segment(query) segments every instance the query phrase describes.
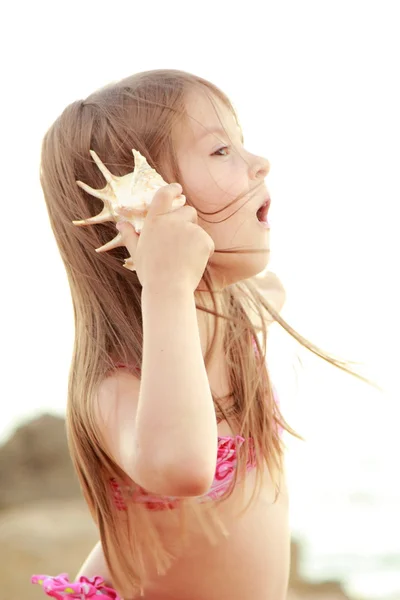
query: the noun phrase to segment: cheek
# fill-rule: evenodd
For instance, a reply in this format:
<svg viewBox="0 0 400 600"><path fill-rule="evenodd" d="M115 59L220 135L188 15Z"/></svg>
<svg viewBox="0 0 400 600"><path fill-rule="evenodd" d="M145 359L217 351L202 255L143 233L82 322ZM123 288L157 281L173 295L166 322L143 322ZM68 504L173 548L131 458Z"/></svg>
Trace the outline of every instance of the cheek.
<svg viewBox="0 0 400 600"><path fill-rule="evenodd" d="M177 159L179 171L181 175L180 182L183 188L184 192L188 197L197 195L201 192L202 186L202 181L204 178L202 175L200 162L188 152L183 154L178 154Z"/></svg>
<svg viewBox="0 0 400 600"><path fill-rule="evenodd" d="M202 185L197 187L197 190L192 186L189 199L198 212L199 219L206 221L205 225L212 227L219 227L219 222L222 221L232 213L235 209L235 205L229 206L237 195L225 191L214 182L207 183L203 181Z"/></svg>
<svg viewBox="0 0 400 600"><path fill-rule="evenodd" d="M179 165L182 174L180 182L189 201L199 211L199 218L204 217L209 223L199 223L206 229L210 229L210 233L220 226L214 221L220 221L228 216L237 209L238 205L234 204L227 208L236 198L248 190L248 182L245 176L242 160L234 160L216 164L211 161L207 164L200 160L195 160L190 156L180 158ZM231 220L236 219L234 215ZM241 198L238 203L242 202Z"/></svg>
<svg viewBox="0 0 400 600"><path fill-rule="evenodd" d="M194 199L194 204L198 211L198 221L202 228L206 230L218 246L234 243L235 239L248 234L249 228L254 228L254 213L249 204L247 196L242 197L234 203L231 202L244 192L241 186L235 194L227 194L219 190L212 196L207 197L203 195Z"/></svg>
<svg viewBox="0 0 400 600"><path fill-rule="evenodd" d="M238 196L249 190L249 184L246 172L241 161L235 161L233 160L221 165L213 179L213 183L215 188L215 191L220 197L224 195L227 202L234 200Z"/></svg>
<svg viewBox="0 0 400 600"><path fill-rule="evenodd" d="M217 220L219 221L228 215L223 214L219 219L216 215L209 217L204 216L204 219L199 215L198 223L210 236L213 240L216 248L229 248L236 245L240 245L247 236L247 229L248 225L246 221L247 217L240 214L240 210L239 212L226 220L219 222L215 222ZM212 220L213 222L208 222Z"/></svg>

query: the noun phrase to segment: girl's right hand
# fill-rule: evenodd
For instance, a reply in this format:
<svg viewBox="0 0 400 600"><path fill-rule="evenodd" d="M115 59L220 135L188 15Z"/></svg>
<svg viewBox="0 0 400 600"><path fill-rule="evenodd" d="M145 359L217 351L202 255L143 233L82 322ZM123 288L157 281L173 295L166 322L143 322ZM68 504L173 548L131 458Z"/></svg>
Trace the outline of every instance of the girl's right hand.
<svg viewBox="0 0 400 600"><path fill-rule="evenodd" d="M212 239L197 223L197 212L193 207L186 205L178 209L172 210L172 203L175 198L182 194L182 187L177 183L164 186L158 190L150 206L140 235L136 233L134 227L128 222L118 222L117 227L121 234L123 242L132 257L139 280L143 288L155 290L190 288L194 293L200 281L209 259L214 251L214 243Z"/></svg>

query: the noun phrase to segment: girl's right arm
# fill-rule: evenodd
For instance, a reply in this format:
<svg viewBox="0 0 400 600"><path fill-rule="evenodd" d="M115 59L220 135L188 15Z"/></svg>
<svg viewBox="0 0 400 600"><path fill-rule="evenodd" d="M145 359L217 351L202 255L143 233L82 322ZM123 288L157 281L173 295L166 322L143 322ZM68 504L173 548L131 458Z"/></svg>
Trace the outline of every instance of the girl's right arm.
<svg viewBox="0 0 400 600"><path fill-rule="evenodd" d="M182 191L174 186L168 186L157 193L147 217L139 242L133 227L125 222L121 230L123 241L134 260L142 285L142 306L144 342L141 381L125 371L105 380L100 388L98 402L102 430L111 453L131 479L148 491L166 496L198 496L209 490L215 473L218 435L213 401L203 357L195 303L194 291L198 285L212 248L207 233L197 225L194 210L187 206L169 213L174 197Z"/></svg>

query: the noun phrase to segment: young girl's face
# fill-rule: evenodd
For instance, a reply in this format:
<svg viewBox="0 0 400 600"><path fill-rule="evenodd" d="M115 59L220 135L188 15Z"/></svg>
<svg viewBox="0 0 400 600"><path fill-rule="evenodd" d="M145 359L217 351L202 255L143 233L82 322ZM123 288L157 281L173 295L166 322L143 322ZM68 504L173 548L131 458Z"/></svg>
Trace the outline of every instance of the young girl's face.
<svg viewBox="0 0 400 600"><path fill-rule="evenodd" d="M268 265L270 241L269 228L265 222L260 221L256 213L270 197L264 181L269 171L269 162L265 158L252 154L244 148L241 131L228 107L220 99L197 92L189 93L185 102L189 118L175 128L174 139L183 190L198 212L198 222L209 234L213 239L216 250L256 250L260 252L240 253L215 253L210 260L210 265L217 267L220 283L224 286L258 274Z"/></svg>

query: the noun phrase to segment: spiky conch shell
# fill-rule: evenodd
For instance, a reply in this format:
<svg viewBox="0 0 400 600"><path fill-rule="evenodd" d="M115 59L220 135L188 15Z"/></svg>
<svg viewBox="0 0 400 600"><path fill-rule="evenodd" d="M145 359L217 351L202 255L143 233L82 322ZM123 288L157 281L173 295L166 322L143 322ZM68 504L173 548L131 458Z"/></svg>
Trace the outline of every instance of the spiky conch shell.
<svg viewBox="0 0 400 600"><path fill-rule="evenodd" d="M98 215L82 220L72 221L74 225L84 226L102 223L110 221L127 221L133 225L137 233L141 232L150 205L156 192L162 187L168 185L157 171L150 166L145 158L139 151L132 149L135 162L134 171L120 177L112 174L102 162L94 151L90 150L91 156L106 180L106 186L101 189L94 189L79 180L76 184L88 193L104 202L104 208ZM98 253L107 251L123 246L121 233L111 240L111 241L96 249ZM174 210L183 206L187 200L183 194L173 200L172 209ZM133 256L124 261L123 266L131 271L135 270Z"/></svg>

